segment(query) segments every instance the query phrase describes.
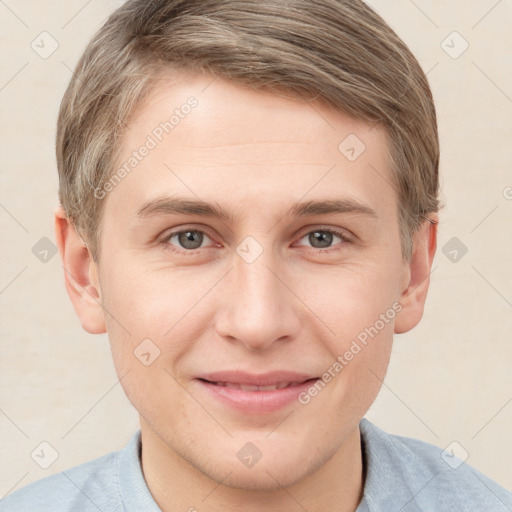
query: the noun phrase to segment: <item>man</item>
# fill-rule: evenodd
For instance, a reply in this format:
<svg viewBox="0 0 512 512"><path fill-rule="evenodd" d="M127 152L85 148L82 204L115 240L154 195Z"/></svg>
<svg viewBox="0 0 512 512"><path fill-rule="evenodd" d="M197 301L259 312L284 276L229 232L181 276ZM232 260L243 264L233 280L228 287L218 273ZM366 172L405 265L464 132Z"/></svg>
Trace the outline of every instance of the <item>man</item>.
<svg viewBox="0 0 512 512"><path fill-rule="evenodd" d="M439 150L435 110L426 78L411 52L377 14L360 1L133 1L124 4L95 36L77 66L60 108L57 139L61 207L55 213L56 236L65 271L66 287L83 326L89 333L108 333L116 370L124 390L140 416L140 430L123 450L33 484L3 500L2 510L103 510L224 511L301 510L314 511L512 510L511 494L465 464L453 469L440 458L441 450L422 442L388 435L363 418L378 393L388 365L394 333L408 332L420 322L428 289L437 232Z"/></svg>

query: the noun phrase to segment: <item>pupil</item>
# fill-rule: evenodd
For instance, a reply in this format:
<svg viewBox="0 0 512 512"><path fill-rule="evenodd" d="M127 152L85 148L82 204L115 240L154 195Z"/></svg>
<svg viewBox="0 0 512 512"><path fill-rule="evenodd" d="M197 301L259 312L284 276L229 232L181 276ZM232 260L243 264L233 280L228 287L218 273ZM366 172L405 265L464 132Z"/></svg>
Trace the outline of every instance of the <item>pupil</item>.
<svg viewBox="0 0 512 512"><path fill-rule="evenodd" d="M203 234L198 231L187 231L179 234L179 241L182 246L187 249L195 249L200 247L202 243L203 239Z"/></svg>
<svg viewBox="0 0 512 512"><path fill-rule="evenodd" d="M333 234L328 232L314 232L309 235L309 241L313 247L317 248L321 248L328 247L332 244L333 238Z"/></svg>

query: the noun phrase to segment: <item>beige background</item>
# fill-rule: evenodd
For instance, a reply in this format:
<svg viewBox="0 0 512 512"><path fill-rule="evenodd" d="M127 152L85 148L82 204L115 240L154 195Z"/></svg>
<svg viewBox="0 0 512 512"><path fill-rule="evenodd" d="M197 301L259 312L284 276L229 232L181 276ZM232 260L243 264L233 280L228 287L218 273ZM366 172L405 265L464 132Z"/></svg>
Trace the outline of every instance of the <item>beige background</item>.
<svg viewBox="0 0 512 512"><path fill-rule="evenodd" d="M512 238L510 230L512 215L512 1L372 0L372 4L413 50L429 77L437 104L442 154L441 165L444 208L441 218L439 244L424 321L411 333L396 337L392 364L379 397L367 417L392 433L419 438L444 448L456 440L455 454L467 450L469 463L511 490L512 486L512 389L511 382L512 278ZM106 335L92 336L82 330L63 286L63 273L58 256L47 255L48 262L41 262L31 250L44 236L53 241L52 211L57 203L57 176L54 155L55 124L59 103L77 59L92 34L120 2L112 0L65 1L0 0L2 59L0 82L1 134L1 192L0 197L1 253L0 278L1 335L0 380L0 496L40 478L122 447L137 427L137 417L123 393L114 372ZM46 440L58 453L58 459L47 469L40 468L30 456ZM50 36L39 36L45 30L59 43L56 52L44 59L30 47L33 40L40 53L51 49ZM455 263L451 245L443 249L454 236L468 249ZM464 47L463 37L470 46L461 56L454 58Z"/></svg>

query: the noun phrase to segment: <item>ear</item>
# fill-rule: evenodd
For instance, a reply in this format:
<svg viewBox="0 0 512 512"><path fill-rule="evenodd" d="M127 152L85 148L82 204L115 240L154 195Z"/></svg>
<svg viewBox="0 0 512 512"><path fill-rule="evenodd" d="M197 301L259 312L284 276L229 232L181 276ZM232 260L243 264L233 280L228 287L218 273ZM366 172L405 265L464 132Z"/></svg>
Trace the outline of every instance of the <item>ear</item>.
<svg viewBox="0 0 512 512"><path fill-rule="evenodd" d="M64 270L65 284L68 294L84 329L91 334L98 334L106 332L98 275L98 265L92 258L86 245L76 230L72 222L67 218L63 209L60 205L55 211L54 218L56 240Z"/></svg>
<svg viewBox="0 0 512 512"><path fill-rule="evenodd" d="M430 276L433 259L437 248L437 235L438 215L432 214L428 216L432 222L425 220L420 229L413 234L413 244L411 261L407 263L406 276L399 301L403 309L397 314L395 322L395 333L399 334L407 332L416 326L423 316L424 307L430 282Z"/></svg>

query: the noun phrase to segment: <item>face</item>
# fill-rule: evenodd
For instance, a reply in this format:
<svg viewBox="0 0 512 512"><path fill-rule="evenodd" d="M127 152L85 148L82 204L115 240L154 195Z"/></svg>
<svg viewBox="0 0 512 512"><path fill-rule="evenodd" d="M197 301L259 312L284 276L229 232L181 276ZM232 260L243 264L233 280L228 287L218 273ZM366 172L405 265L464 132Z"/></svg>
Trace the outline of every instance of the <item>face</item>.
<svg viewBox="0 0 512 512"><path fill-rule="evenodd" d="M405 313L400 302L411 278L411 266L402 259L396 197L387 158L385 132L323 105L246 89L219 79L193 75L158 87L135 114L125 134L116 167L128 169L105 193L97 285L116 368L125 392L141 416L142 434L156 438L164 450L182 457L203 474L226 485L249 489L269 489L299 481L341 454L377 394L388 364L395 324Z"/></svg>

